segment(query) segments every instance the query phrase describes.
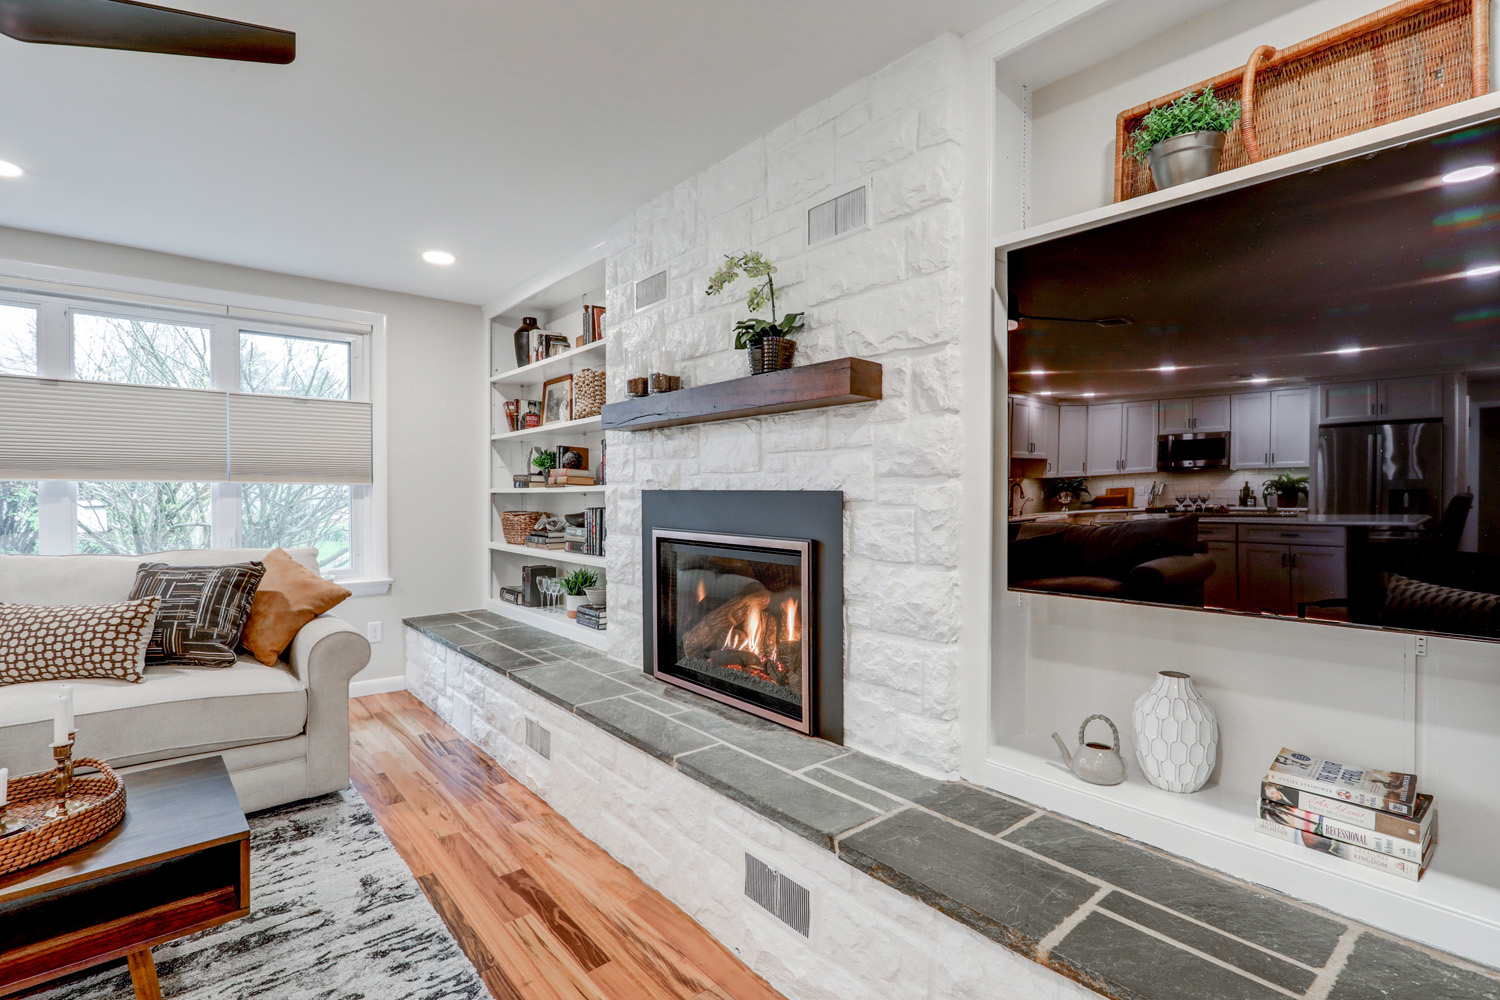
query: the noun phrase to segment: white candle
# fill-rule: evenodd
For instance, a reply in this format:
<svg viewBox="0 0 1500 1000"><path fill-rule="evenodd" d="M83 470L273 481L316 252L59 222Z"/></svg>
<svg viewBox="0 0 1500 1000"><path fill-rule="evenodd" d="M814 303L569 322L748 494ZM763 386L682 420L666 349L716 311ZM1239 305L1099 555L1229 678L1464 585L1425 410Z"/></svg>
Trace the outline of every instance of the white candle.
<svg viewBox="0 0 1500 1000"><path fill-rule="evenodd" d="M71 684L63 684L60 688L62 696L65 700L65 710L64 719L66 731L70 734L77 730L74 715L73 690Z"/></svg>
<svg viewBox="0 0 1500 1000"><path fill-rule="evenodd" d="M8 804L8 769L0 766L0 806L4 806Z"/></svg>
<svg viewBox="0 0 1500 1000"><path fill-rule="evenodd" d="M68 743L68 732L66 714L66 696L60 693L55 700L54 708L53 731L52 745L56 746Z"/></svg>

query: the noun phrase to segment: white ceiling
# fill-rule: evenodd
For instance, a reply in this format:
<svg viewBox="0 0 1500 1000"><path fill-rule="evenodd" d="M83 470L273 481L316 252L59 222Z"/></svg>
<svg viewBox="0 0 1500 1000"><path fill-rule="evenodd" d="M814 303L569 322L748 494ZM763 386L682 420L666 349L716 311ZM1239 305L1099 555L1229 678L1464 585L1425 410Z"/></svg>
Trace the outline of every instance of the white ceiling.
<svg viewBox="0 0 1500 1000"><path fill-rule="evenodd" d="M840 88L947 30L965 31L1012 7L1018 0L636 0L446 0L177 0L193 10L295 30L299 54L288 67L24 43L0 36L0 92L8 96L0 125L0 156L28 169L22 180L0 182L0 223L248 266L478 303L582 248L640 204ZM441 269L420 261L421 250L451 250L459 264Z"/></svg>

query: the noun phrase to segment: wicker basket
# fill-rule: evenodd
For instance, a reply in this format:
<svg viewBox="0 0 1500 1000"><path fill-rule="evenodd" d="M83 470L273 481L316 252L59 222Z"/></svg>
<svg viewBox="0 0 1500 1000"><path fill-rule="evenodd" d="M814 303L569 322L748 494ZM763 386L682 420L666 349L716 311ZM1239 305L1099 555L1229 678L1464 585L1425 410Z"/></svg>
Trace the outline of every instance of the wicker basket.
<svg viewBox="0 0 1500 1000"><path fill-rule="evenodd" d="M573 419L582 419L599 415L605 402L605 372L601 370L582 368L573 377Z"/></svg>
<svg viewBox="0 0 1500 1000"><path fill-rule="evenodd" d="M1226 170L1382 125L1488 93L1489 0L1405 0L1279 51L1264 45L1253 51L1247 64L1192 86L1194 92L1209 87L1221 98L1239 98L1244 105L1240 128L1229 133L1219 170ZM1149 110L1176 99L1181 90L1120 113L1116 126L1115 201L1123 201L1154 190L1148 166L1123 155L1133 132Z"/></svg>
<svg viewBox="0 0 1500 1000"><path fill-rule="evenodd" d="M525 545L527 534L548 514L538 511L505 511L500 516L502 532L505 542L512 545Z"/></svg>
<svg viewBox="0 0 1500 1000"><path fill-rule="evenodd" d="M45 813L55 802L55 771L51 770L13 780L9 786L9 806L6 819L30 827L0 840L0 875L37 864L86 844L106 834L121 822L125 814L126 790L117 773L100 759L81 758L74 761L75 767L93 768L100 773L75 776L68 796L84 806L79 812L53 819L45 819Z"/></svg>

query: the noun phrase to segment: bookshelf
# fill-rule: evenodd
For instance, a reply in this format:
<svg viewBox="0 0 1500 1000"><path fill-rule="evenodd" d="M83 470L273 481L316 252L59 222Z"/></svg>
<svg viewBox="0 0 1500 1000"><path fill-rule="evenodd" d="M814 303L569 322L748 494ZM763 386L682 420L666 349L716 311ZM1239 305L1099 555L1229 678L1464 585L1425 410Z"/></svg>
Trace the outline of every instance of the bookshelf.
<svg viewBox="0 0 1500 1000"><path fill-rule="evenodd" d="M608 632L589 629L559 611L511 605L500 600L500 588L520 585L523 566L556 565L559 577L580 566L593 569L604 583L604 556L510 544L501 531L501 513L525 509L557 515L581 513L587 507L606 507L609 493L603 485L575 485L555 487L514 487L514 477L532 472L529 462L536 449L551 451L561 446L587 451L587 470L597 475L604 446L601 417L555 420L532 428L510 429L505 406L507 400L542 400L544 383L585 369L604 370L608 351L605 340L575 343L587 328L585 306L604 305L605 273L603 257L585 257L510 293L485 309L485 328L490 364L488 421L485 443L490 529L484 541L487 566L483 604L487 609L598 649L605 648ZM513 334L527 316L535 317L541 330L565 335L573 345L549 357L518 366Z"/></svg>

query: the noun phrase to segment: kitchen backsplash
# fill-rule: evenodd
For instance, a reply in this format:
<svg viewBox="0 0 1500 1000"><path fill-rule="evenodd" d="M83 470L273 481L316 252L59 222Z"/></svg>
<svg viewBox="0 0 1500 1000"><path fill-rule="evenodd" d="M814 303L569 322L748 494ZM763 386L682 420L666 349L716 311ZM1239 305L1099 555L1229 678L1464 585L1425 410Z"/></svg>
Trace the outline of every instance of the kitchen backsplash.
<svg viewBox="0 0 1500 1000"><path fill-rule="evenodd" d="M1101 496L1110 488L1135 488L1135 506L1145 506L1153 480L1166 485L1160 503L1173 504L1177 493L1199 493L1206 490L1210 495L1210 504L1234 505L1238 503L1240 490L1248 480L1259 504L1264 502L1261 493L1263 482L1284 473L1300 476L1309 475L1309 468L1265 469L1213 470L1197 472L1160 472L1153 474L1086 477L1092 496ZM1025 477L1019 481L1028 500L1023 510L1027 513L1060 508L1057 504L1046 501L1042 481Z"/></svg>

